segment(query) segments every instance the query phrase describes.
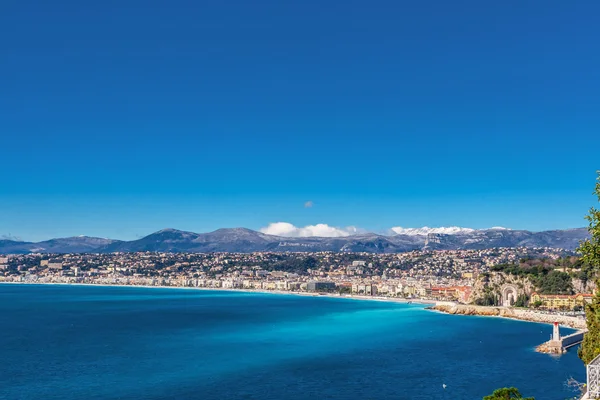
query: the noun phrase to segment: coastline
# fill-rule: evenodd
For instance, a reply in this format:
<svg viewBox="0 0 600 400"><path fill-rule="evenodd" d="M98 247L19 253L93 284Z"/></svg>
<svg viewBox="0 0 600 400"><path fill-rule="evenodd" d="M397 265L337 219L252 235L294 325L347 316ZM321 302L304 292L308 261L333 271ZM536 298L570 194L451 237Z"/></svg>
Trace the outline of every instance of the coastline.
<svg viewBox="0 0 600 400"><path fill-rule="evenodd" d="M317 297L366 301L379 301L406 304L412 303L433 306L439 303L435 300L419 299L414 299L394 298L379 296L343 295L327 293L301 292L297 292L277 290L266 290L222 288L195 287L185 286L144 285L122 285L86 283L50 282L0 282L0 285L4 284L19 285L50 285L73 286L87 286L110 287L138 288L159 289L180 289L189 290L212 291L235 292L262 294L285 295L292 295L306 297Z"/></svg>
<svg viewBox="0 0 600 400"><path fill-rule="evenodd" d="M446 303L442 304L441 302L430 308L432 310L453 315L464 315L493 317L497 317L538 323L551 324L558 322L562 326L580 330L587 328L585 319L557 314L547 314L532 310L526 309L503 307L482 306Z"/></svg>
<svg viewBox="0 0 600 400"><path fill-rule="evenodd" d="M276 290L237 289L231 288L214 288L181 286L129 285L118 285L102 283L34 282L0 282L0 284L27 285L49 285L82 286L117 287L159 289L174 289L233 292L282 295L291 295L307 297L320 297L364 301L379 301L406 304L411 303L425 305L427 311L438 312L453 315L477 316L503 318L536 323L552 324L556 322L563 326L575 329L586 329L586 320L574 317L552 314L546 314L532 310L501 307L478 306L455 303L447 301L439 301L423 299L413 299L395 298L379 296L343 295L327 293L295 292Z"/></svg>

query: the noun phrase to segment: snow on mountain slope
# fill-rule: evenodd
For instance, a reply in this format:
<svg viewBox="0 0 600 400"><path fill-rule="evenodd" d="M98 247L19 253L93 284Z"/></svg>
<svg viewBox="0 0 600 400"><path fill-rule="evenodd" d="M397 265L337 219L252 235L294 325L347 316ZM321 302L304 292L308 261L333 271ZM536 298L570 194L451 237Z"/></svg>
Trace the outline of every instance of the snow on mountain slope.
<svg viewBox="0 0 600 400"><path fill-rule="evenodd" d="M395 227L391 228L395 234L404 235L420 235L425 236L431 234L444 234L448 235L465 234L471 233L475 231L475 229L458 227L455 226L451 227L440 227L434 228L425 226L421 228L411 228Z"/></svg>

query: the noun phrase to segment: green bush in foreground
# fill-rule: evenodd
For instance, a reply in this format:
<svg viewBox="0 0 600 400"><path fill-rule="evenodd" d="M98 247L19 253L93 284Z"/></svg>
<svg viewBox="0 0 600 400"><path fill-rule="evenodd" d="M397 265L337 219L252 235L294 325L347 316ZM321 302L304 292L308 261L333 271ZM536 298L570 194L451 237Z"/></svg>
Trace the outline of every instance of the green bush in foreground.
<svg viewBox="0 0 600 400"><path fill-rule="evenodd" d="M579 350L578 355L587 366L594 358L600 354L600 290L597 289L593 298L591 304L587 304L585 308L588 332L585 334L583 342ZM583 261L592 267L596 277L600 269L600 210L591 207L589 214L586 218L589 222L588 229L592 237L581 244L578 250L581 253ZM599 171L594 193L598 196L600 202L600 171ZM597 278L596 283L597 287L600 288L600 282Z"/></svg>
<svg viewBox="0 0 600 400"><path fill-rule="evenodd" d="M535 400L533 397L523 398L518 389L513 387L509 388L503 388L495 390L492 394L484 397L483 400L509 400L513 399L528 400Z"/></svg>

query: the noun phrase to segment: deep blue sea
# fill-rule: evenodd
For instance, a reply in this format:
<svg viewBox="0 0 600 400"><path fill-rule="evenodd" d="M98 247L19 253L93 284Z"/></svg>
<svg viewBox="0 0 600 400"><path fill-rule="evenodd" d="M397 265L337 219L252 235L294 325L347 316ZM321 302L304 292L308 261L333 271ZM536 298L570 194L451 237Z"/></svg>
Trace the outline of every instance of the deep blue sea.
<svg viewBox="0 0 600 400"><path fill-rule="evenodd" d="M575 351L556 357L535 353L533 347L549 338L551 326L494 318L445 315L425 310L422 305L316 297L175 289L79 286L0 284L0 399L192 399L205 400L238 399L282 400L311 399L367 400L392 399L480 399L498 387L517 386L526 396L535 396L537 400L563 400L574 395L563 385L569 376L584 381L585 370Z"/></svg>

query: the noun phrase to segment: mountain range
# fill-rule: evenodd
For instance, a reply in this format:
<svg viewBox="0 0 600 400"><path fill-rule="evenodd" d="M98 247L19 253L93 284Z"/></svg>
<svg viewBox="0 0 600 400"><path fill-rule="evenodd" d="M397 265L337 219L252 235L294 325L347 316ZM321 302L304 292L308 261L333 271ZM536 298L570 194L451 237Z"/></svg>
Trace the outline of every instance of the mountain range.
<svg viewBox="0 0 600 400"><path fill-rule="evenodd" d="M404 231L391 235L382 235L371 233L353 235L341 237L287 237L270 235L245 228L218 229L209 233L196 233L170 229L165 229L136 240L124 241L83 236L53 239L36 243L11 240L0 240L0 254L53 253L98 253L151 251L168 252L251 252L264 251L283 252L287 251L300 252L314 252L325 251L350 252L395 253L416 250L437 250L482 249L501 247L548 247L575 250L581 241L589 237L587 229L583 228L537 232L499 228L480 230L462 228L439 231L431 231L437 228L420 228Z"/></svg>

